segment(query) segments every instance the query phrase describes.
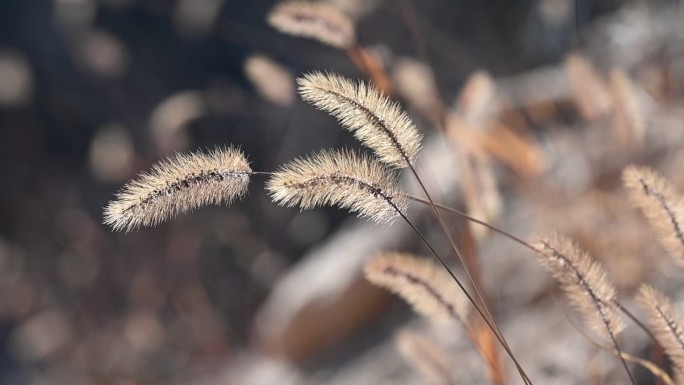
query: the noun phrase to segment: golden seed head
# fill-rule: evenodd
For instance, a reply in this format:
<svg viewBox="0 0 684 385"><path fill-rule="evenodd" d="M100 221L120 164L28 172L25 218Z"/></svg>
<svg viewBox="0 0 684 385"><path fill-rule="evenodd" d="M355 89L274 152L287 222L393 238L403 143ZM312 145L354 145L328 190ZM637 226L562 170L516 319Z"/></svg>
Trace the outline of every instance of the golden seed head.
<svg viewBox="0 0 684 385"><path fill-rule="evenodd" d="M422 137L409 117L396 102L391 101L372 85L362 82L356 82L334 74L326 74L318 72L314 72L298 79L299 93L304 100L337 118L343 127L352 132L357 139L373 150L381 161L391 166L399 168L407 167L414 162L420 149Z"/></svg>
<svg viewBox="0 0 684 385"><path fill-rule="evenodd" d="M332 150L319 152L309 157L295 160L282 166L267 183L266 187L274 201L281 205L298 206L303 210L326 205L336 205L357 213L361 217L366 217L376 222L391 222L407 209L408 202L399 185L395 174L367 156L346 150Z"/></svg>
<svg viewBox="0 0 684 385"><path fill-rule="evenodd" d="M208 153L178 154L153 166L151 171L142 173L137 178L127 183L116 196L116 200L110 201L104 210L104 223L116 230L130 231L141 226L155 226L164 221L181 213L195 209L208 204L229 204L235 199L244 195L247 190L251 170L243 152L232 148L218 148Z"/></svg>

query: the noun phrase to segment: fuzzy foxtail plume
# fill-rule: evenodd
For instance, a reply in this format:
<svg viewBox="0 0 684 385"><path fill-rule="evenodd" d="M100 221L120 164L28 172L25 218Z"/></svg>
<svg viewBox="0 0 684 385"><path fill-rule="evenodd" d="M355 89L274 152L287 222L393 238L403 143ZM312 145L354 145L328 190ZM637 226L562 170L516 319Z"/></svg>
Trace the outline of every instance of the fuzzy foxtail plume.
<svg viewBox="0 0 684 385"><path fill-rule="evenodd" d="M278 4L272 11L268 17L269 24L276 29L286 34L317 40L322 43L341 49L347 49L356 44L355 29L350 19L337 9L330 5L320 2L316 3L306 1L290 0Z"/></svg>
<svg viewBox="0 0 684 385"><path fill-rule="evenodd" d="M415 311L435 321L442 322L466 322L469 309L468 300L455 284L450 276L439 266L427 260L403 253L388 253L379 256L365 265L364 272L367 279L373 284L387 289L395 293L412 305Z"/></svg>
<svg viewBox="0 0 684 385"><path fill-rule="evenodd" d="M315 72L298 79L299 92L303 99L320 109L336 117L343 126L354 134L357 139L374 151L380 160L389 165L399 168L407 167L415 161L420 147L422 138L408 115L401 109L397 103L390 100L374 87L363 82L356 82L337 75Z"/></svg>
<svg viewBox="0 0 684 385"><path fill-rule="evenodd" d="M251 172L248 162L242 152L233 148L222 149L218 148L209 153L180 154L156 164L151 171L140 174L138 178L127 183L116 196L116 200L110 201L104 210L104 223L112 226L114 230L130 231L141 226L154 226L178 214L209 204L228 204L246 193Z"/></svg>
<svg viewBox="0 0 684 385"><path fill-rule="evenodd" d="M534 246L539 251L538 255L541 263L559 283L574 306L585 318L586 322L600 335L606 336L613 340L623 329L624 325L614 301L617 295L615 289L601 265L592 259L589 254L582 250L569 239L561 236L553 236L553 237L540 239Z"/></svg>
<svg viewBox="0 0 684 385"><path fill-rule="evenodd" d="M638 300L643 307L647 310L650 325L658 342L663 348L677 369L677 372L684 372L684 317L681 311L675 307L669 299L662 293L647 285L644 285L639 289Z"/></svg>
<svg viewBox="0 0 684 385"><path fill-rule="evenodd" d="M684 265L684 207L684 201L681 194L662 177L653 170L647 167L633 165L626 168L622 175L624 184L629 191L630 197L633 204L640 208L655 231L660 242L663 246L680 265Z"/></svg>
<svg viewBox="0 0 684 385"><path fill-rule="evenodd" d="M399 185L395 174L367 156L350 151L322 151L308 158L295 160L283 166L268 182L266 187L274 201L282 205L291 206L300 206L302 210L325 205L337 205L357 213L361 217L367 217L377 222L391 222L407 209L408 202Z"/></svg>

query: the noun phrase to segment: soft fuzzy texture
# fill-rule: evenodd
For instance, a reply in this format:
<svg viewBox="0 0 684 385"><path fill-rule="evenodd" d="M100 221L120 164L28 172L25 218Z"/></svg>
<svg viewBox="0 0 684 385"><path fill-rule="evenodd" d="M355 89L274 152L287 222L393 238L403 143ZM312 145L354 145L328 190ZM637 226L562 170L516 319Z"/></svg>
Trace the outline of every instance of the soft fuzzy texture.
<svg viewBox="0 0 684 385"><path fill-rule="evenodd" d="M357 139L373 150L381 161L391 166L399 168L407 167L414 162L420 149L422 137L409 117L396 102L391 101L372 85L362 82L356 82L337 75L315 72L298 79L299 93L304 100L337 118L343 127L352 132Z"/></svg>
<svg viewBox="0 0 684 385"><path fill-rule="evenodd" d="M324 3L316 3L296 0L294 1L286 1L277 5L268 16L268 22L274 28L285 34L313 39L325 44L342 49L347 49L355 44L355 29L351 20L336 8Z"/></svg>
<svg viewBox="0 0 684 385"><path fill-rule="evenodd" d="M569 239L558 235L547 238L542 238L533 246L539 251L538 256L541 263L552 275L560 285L573 305L584 317L587 323L598 333L609 338L613 338L623 330L625 325L614 302L617 296L615 288L601 265L592 259L590 255L581 249Z"/></svg>
<svg viewBox="0 0 684 385"><path fill-rule="evenodd" d="M408 201L400 188L395 174L367 156L346 150L338 151L333 150L319 152L307 158L297 159L284 165L268 182L266 187L274 201L282 205L291 206L299 206L302 210L327 205L337 205L356 213L361 217L367 217L376 222L391 222L407 209Z"/></svg>
<svg viewBox="0 0 684 385"><path fill-rule="evenodd" d="M112 226L114 230L130 231L141 226L154 226L178 214L209 204L229 204L235 199L246 194L251 169L243 153L235 148L218 148L208 153L178 154L153 166L151 171L142 173L135 179L127 183L116 196L116 200L110 201L104 210L104 223Z"/></svg>
<svg viewBox="0 0 684 385"><path fill-rule="evenodd" d="M634 205L640 208L654 230L659 241L663 246L679 264L684 266L684 229L682 220L684 216L684 200L682 200L681 194L662 177L653 170L647 167L633 165L624 169L622 176L623 182L629 192L630 198Z"/></svg>
<svg viewBox="0 0 684 385"><path fill-rule="evenodd" d="M643 285L640 289L637 298L639 302L647 311L650 326L658 342L663 348L675 366L678 372L684 372L684 317L681 313L664 294L647 285Z"/></svg>
<svg viewBox="0 0 684 385"><path fill-rule="evenodd" d="M467 298L444 268L427 260L403 253L387 253L377 257L365 265L364 272L367 279L372 283L378 286L383 287L395 293L412 305L416 312L432 320L443 323L456 321L466 324L469 306Z"/></svg>

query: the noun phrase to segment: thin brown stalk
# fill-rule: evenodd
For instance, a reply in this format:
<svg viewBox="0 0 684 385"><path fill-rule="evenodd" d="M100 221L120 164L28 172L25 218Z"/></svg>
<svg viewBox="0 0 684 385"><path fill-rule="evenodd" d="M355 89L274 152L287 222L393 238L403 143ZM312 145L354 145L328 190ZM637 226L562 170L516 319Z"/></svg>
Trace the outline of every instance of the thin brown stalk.
<svg viewBox="0 0 684 385"><path fill-rule="evenodd" d="M251 170L244 154L240 150L232 148L218 148L208 153L179 154L156 164L150 171L142 173L135 179L127 183L117 194L115 200L109 202L104 211L104 223L112 226L114 230L130 231L142 226L155 226L164 221L181 213L195 209L208 204L227 204L246 194Z"/></svg>
<svg viewBox="0 0 684 385"><path fill-rule="evenodd" d="M475 223L503 236L535 253L541 253L535 246L512 234L506 231L474 217L465 212L442 204L436 203L436 206L440 209L460 216L473 223ZM646 325L641 321L616 299L614 299L613 304L627 317L631 320L655 342L655 337ZM422 198L411 195L406 196L410 200L429 205L429 201Z"/></svg>
<svg viewBox="0 0 684 385"><path fill-rule="evenodd" d="M568 320L575 330L581 334L584 338L598 348L617 356L621 356L624 360L638 364L650 372L656 377L662 380L665 385L674 385L676 384L668 374L652 361L635 357L626 353L617 351L613 348L605 346L596 341L588 334L576 324L563 307L558 304L556 299L554 297L554 301L564 314L565 318Z"/></svg>

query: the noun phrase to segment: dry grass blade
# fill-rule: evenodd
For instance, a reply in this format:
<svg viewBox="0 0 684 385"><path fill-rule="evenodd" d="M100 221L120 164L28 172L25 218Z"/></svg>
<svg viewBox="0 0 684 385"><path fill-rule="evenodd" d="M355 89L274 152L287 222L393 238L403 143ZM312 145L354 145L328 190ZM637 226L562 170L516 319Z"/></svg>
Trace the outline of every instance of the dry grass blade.
<svg viewBox="0 0 684 385"><path fill-rule="evenodd" d="M385 288L400 296L413 306L415 311L437 322L450 322L457 321L463 323L467 320L469 307L467 299L443 268L427 260L403 253L388 253L379 256L365 265L364 270L365 276L371 283Z"/></svg>
<svg viewBox="0 0 684 385"><path fill-rule="evenodd" d="M497 181L489 159L479 154L464 151L460 155L462 158L462 172L464 199L468 213L474 217L479 218L487 222L494 222L498 217L502 209L502 201L499 193ZM470 223L471 230L477 238L482 239L488 232L487 228Z"/></svg>
<svg viewBox="0 0 684 385"><path fill-rule="evenodd" d="M684 203L680 193L661 176L651 169L647 167L633 165L624 169L622 176L623 182L629 191L631 202L640 208L655 231L659 240L663 246L679 264L684 265L684 234L681 220L684 216Z"/></svg>
<svg viewBox="0 0 684 385"><path fill-rule="evenodd" d="M286 1L277 5L271 12L268 17L269 24L276 29L286 34L313 39L336 48L347 49L354 45L356 39L354 26L350 19L336 8L324 3L315 3L314 2L296 1Z"/></svg>
<svg viewBox="0 0 684 385"><path fill-rule="evenodd" d="M298 80L300 94L304 100L314 105L318 108L336 117L345 128L354 133L355 137L375 152L380 160L392 166L400 168L408 167L410 163L414 162L419 150L422 137L409 117L401 108L371 85L362 82L358 83L337 75L315 72L309 74Z"/></svg>
<svg viewBox="0 0 684 385"><path fill-rule="evenodd" d="M592 259L589 255L570 240L561 236L554 236L550 238L541 239L533 246L540 251L538 255L541 263L559 283L574 306L584 317L586 321L596 332L613 340L622 330L625 326L614 303L616 296L616 290L608 278L602 266Z"/></svg>
<svg viewBox="0 0 684 385"><path fill-rule="evenodd" d="M267 56L257 54L247 58L244 64L244 68L246 76L261 96L273 103L287 107L291 106L295 102L294 76L284 67Z"/></svg>
<svg viewBox="0 0 684 385"><path fill-rule="evenodd" d="M469 77L460 94L458 102L458 109L461 115L466 122L477 127L490 120L495 117L498 112L497 97L497 92L495 82L487 72L479 71Z"/></svg>
<svg viewBox="0 0 684 385"><path fill-rule="evenodd" d="M648 312L649 322L656 338L658 342L663 348L679 371L684 371L684 317L679 309L678 310L664 294L647 285L643 285L639 290L638 299L640 303Z"/></svg>
<svg viewBox="0 0 684 385"><path fill-rule="evenodd" d="M218 148L209 153L180 154L156 164L151 171L140 174L138 178L127 183L116 196L116 200L110 202L104 209L104 223L112 226L114 230L122 230L129 231L141 226L154 226L178 214L209 204L227 204L246 193L251 169L243 153L235 148Z"/></svg>
<svg viewBox="0 0 684 385"><path fill-rule="evenodd" d="M645 133L645 116L644 107L638 97L636 86L624 70L618 69L613 69L610 74L610 87L613 99L613 114L614 126L617 136L624 145L635 146L642 144Z"/></svg>
<svg viewBox="0 0 684 385"><path fill-rule="evenodd" d="M450 364L448 356L444 349L433 341L422 335L408 330L403 330L395 336L395 342L398 350L408 363L419 372L436 383L448 385L453 383L450 372Z"/></svg>
<svg viewBox="0 0 684 385"><path fill-rule="evenodd" d="M403 58L398 60L394 67L393 78L397 91L408 103L419 111L430 120L430 122L436 126L440 124L442 103L437 85L431 68L427 64L411 59Z"/></svg>
<svg viewBox="0 0 684 385"><path fill-rule="evenodd" d="M568 76L574 100L582 117L591 121L607 115L611 108L611 100L609 90L605 81L599 74L595 67L585 58L577 53L574 53L567 56L565 62L565 66Z"/></svg>
<svg viewBox="0 0 684 385"><path fill-rule="evenodd" d="M322 151L308 158L295 160L283 166L268 182L266 187L275 201L281 205L296 206L307 209L325 205L336 205L378 222L391 222L407 209L408 202L399 185L395 174L367 156L350 151Z"/></svg>

